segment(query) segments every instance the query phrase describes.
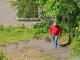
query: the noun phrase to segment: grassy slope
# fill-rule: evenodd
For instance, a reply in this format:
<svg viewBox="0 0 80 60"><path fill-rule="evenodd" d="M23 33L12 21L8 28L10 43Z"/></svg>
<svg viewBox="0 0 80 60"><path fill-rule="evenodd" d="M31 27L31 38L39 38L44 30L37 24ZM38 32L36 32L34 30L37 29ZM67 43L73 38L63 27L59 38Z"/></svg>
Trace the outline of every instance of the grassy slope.
<svg viewBox="0 0 80 60"><path fill-rule="evenodd" d="M8 43L16 42L20 40L28 40L33 36L33 32L29 29L25 28L26 29L19 28L16 28L12 29L7 29L9 30L5 29L4 31L0 31L0 45L4 45Z"/></svg>

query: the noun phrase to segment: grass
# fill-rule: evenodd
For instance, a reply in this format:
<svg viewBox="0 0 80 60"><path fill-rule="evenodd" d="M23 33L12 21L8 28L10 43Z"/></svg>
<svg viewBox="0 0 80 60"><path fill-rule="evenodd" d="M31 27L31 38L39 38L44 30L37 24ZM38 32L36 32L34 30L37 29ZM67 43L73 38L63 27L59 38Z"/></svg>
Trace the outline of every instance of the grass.
<svg viewBox="0 0 80 60"><path fill-rule="evenodd" d="M8 43L17 42L20 40L29 40L32 36L33 38L33 33L31 29L25 28L13 28L11 29L7 28L6 30L6 28L2 31L0 31L0 45L4 45Z"/></svg>
<svg viewBox="0 0 80 60"><path fill-rule="evenodd" d="M5 27L1 26L0 29L0 45L6 45L8 43L18 42L20 40L29 40L33 37L35 37L35 29L32 29L20 27L14 27L8 26L10 27ZM42 34L36 34L36 36L50 36L49 33L44 34L40 33Z"/></svg>

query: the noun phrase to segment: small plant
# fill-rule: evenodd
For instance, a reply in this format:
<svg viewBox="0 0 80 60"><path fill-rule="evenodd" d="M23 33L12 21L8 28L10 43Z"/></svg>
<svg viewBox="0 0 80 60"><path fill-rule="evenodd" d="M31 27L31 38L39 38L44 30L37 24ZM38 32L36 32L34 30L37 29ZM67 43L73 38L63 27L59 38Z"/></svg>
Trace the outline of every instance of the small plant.
<svg viewBox="0 0 80 60"><path fill-rule="evenodd" d="M4 31L4 27L1 23L0 27L0 31Z"/></svg>
<svg viewBox="0 0 80 60"><path fill-rule="evenodd" d="M10 26L6 27L5 30L6 32L10 32L12 28L11 24Z"/></svg>
<svg viewBox="0 0 80 60"><path fill-rule="evenodd" d="M8 60L2 51L0 51L0 60Z"/></svg>

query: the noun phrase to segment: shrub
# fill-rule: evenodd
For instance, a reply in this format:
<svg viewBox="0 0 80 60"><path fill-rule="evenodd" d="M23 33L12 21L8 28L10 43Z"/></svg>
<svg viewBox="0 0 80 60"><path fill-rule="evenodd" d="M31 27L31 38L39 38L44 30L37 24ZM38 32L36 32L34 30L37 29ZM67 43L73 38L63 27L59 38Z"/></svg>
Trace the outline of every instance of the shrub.
<svg viewBox="0 0 80 60"><path fill-rule="evenodd" d="M37 24L33 25L33 27L35 30L36 31L35 34L46 33L48 32L50 25L54 22L52 21L47 18L45 19L44 20L44 21L40 23L35 23Z"/></svg>

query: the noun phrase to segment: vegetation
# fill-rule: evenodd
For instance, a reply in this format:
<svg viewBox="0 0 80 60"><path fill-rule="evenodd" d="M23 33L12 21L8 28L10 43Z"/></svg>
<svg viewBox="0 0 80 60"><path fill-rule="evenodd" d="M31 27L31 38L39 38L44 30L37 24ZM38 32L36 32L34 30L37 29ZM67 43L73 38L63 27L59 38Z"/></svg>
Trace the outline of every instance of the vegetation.
<svg viewBox="0 0 80 60"><path fill-rule="evenodd" d="M0 53L0 60L8 60L5 55L1 50Z"/></svg>
<svg viewBox="0 0 80 60"><path fill-rule="evenodd" d="M17 16L20 18L34 18L38 17L38 5L34 2L37 0L14 0L16 1L13 0L11 1L10 2L13 8L17 10L18 12L17 11Z"/></svg>
<svg viewBox="0 0 80 60"><path fill-rule="evenodd" d="M28 40L32 37L33 37L34 32L30 29L23 27L13 27L11 26L5 27L2 25L0 25L0 45L6 45L7 43L18 42L20 40Z"/></svg>
<svg viewBox="0 0 80 60"><path fill-rule="evenodd" d="M51 13L54 17L56 22L57 21L59 24L62 24L61 26L63 26L64 27L65 24L67 28L65 29L69 31L69 30L75 29L75 27L77 26L78 23L78 20L76 19L78 16L80 16L79 14L80 14L80 5L79 5L80 1L77 0L75 1L75 0L64 0L64 1L63 0L37 0L37 2L39 4L39 6L44 6L44 11L43 12L45 12L46 16L49 16ZM67 24L67 25L66 24ZM64 29L64 28L63 29Z"/></svg>
<svg viewBox="0 0 80 60"><path fill-rule="evenodd" d="M48 17L46 17L43 22L35 24L36 25L33 25L34 30L35 28L35 34L42 34L40 33L44 34L48 32L50 26L53 22L54 21L50 21Z"/></svg>

